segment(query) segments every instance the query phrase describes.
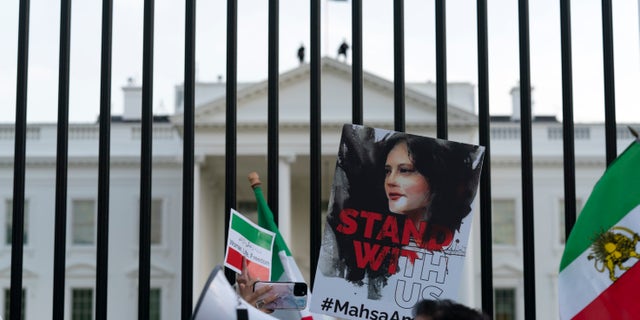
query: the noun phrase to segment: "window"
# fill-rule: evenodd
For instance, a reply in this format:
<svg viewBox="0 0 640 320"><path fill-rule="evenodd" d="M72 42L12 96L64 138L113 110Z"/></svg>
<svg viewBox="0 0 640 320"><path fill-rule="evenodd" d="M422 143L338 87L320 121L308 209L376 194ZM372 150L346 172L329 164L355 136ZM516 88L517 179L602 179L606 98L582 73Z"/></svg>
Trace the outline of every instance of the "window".
<svg viewBox="0 0 640 320"><path fill-rule="evenodd" d="M151 205L151 245L158 245L162 244L162 240L163 232L162 234L163 218L162 212L163 207L163 203L162 199L153 199Z"/></svg>
<svg viewBox="0 0 640 320"><path fill-rule="evenodd" d="M5 231L5 244L10 245L12 244L13 215L13 202L11 199L7 199L5 207L6 207L5 222L6 220ZM28 231L29 203L26 199L24 202L24 214L23 237L23 244L28 244Z"/></svg>
<svg viewBox="0 0 640 320"><path fill-rule="evenodd" d="M516 309L515 300L515 288L498 288L494 290L495 298L495 309L494 320L513 320L517 318L515 313Z"/></svg>
<svg viewBox="0 0 640 320"><path fill-rule="evenodd" d="M150 290L149 301L149 319L152 320L160 320L161 318L161 289L159 288L153 288Z"/></svg>
<svg viewBox="0 0 640 320"><path fill-rule="evenodd" d="M94 200L73 200L72 205L72 243L75 245L93 245L95 242L96 225L95 202Z"/></svg>
<svg viewBox="0 0 640 320"><path fill-rule="evenodd" d="M510 140L519 139L520 137L520 128L514 127L500 127L496 128L491 128L490 136L494 139L505 140Z"/></svg>
<svg viewBox="0 0 640 320"><path fill-rule="evenodd" d="M493 244L506 245L515 245L516 243L515 208L515 200L511 199L494 199L492 202L492 236Z"/></svg>
<svg viewBox="0 0 640 320"><path fill-rule="evenodd" d="M4 314L3 312L4 319L11 319L10 316L11 295L11 291L9 288L5 288L4 293ZM22 291L21 318L21 319L25 320L25 315L26 295L26 291L24 288Z"/></svg>
<svg viewBox="0 0 640 320"><path fill-rule="evenodd" d="M71 320L91 320L93 311L93 289L72 289L71 306L72 307L71 314Z"/></svg>
<svg viewBox="0 0 640 320"><path fill-rule="evenodd" d="M559 225L558 232L559 230L558 236L560 243L560 244L564 245L566 241L565 228L565 203L564 199L560 199L559 204ZM576 216L579 214L582 208L582 202L580 199L576 199Z"/></svg>

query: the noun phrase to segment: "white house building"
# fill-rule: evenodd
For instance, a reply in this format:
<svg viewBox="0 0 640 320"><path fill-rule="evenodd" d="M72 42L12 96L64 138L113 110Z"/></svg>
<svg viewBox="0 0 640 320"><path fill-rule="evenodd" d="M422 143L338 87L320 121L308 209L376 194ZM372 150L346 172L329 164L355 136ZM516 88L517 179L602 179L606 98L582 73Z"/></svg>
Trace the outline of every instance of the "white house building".
<svg viewBox="0 0 640 320"><path fill-rule="evenodd" d="M109 319L132 319L137 312L141 89L131 83L124 87L125 110L122 116L112 118L111 141L108 315ZM152 194L151 311L153 319L176 319L180 317L182 162L182 87L176 87L176 114L156 117L154 124ZM518 112L510 116L493 116L491 124L491 153L494 245L493 254L496 315L498 319L524 319L523 291L520 147ZM194 302L211 269L224 258L225 82L196 84L195 136ZM69 135L69 160L65 315L68 320L85 313L93 317L96 264L96 215L98 168L98 124L70 124ZM24 280L25 319L49 318L52 311L56 138L56 124L35 124L28 125L25 219ZM280 75L279 90L280 127L279 203L280 229L308 281L310 268L308 232L309 224L309 64L304 64ZM564 242L562 124L553 117L538 116L533 123L535 254L536 268L536 314L541 319L558 319L557 275ZM238 186L236 192L239 211L250 215L255 208L255 199L245 176L252 171L262 173L262 181L267 182L267 82L239 83L237 116ZM342 124L351 122L351 68L329 57L322 60L322 200L328 201ZM4 208L0 220L0 272L2 317L7 316L11 263L11 231L14 125L2 124L0 128L0 195ZM575 124L576 184L579 207L586 199L605 167L603 123ZM452 83L449 87L449 140L478 144L478 130L474 86L467 83ZM406 132L430 136L436 136L435 83L406 83ZM371 127L393 128L393 82L364 72L364 124ZM461 302L480 307L480 282L479 215L476 209L462 292ZM623 150L632 138L625 128L618 129L618 150Z"/></svg>

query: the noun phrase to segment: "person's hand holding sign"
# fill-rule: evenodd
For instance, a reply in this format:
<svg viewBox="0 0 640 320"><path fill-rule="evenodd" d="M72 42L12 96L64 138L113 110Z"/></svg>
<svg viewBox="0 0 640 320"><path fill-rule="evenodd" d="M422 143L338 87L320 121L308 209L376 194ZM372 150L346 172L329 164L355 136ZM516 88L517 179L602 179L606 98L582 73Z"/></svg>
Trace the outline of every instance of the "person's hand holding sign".
<svg viewBox="0 0 640 320"><path fill-rule="evenodd" d="M265 298L260 298L273 289L271 286L265 286L253 291L253 284L262 279L252 279L249 271L247 267L246 259L243 256L242 265L242 273L238 275L236 279L240 296L252 305L266 313L271 313L274 311L270 309L264 309L263 306L272 302L278 298L277 294L270 295Z"/></svg>

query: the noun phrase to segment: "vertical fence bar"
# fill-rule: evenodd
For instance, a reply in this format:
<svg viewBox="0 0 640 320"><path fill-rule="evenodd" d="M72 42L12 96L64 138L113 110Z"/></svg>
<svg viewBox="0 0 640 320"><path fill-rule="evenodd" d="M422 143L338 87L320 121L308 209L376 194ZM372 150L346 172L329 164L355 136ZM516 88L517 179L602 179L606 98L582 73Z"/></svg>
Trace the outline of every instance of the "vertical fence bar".
<svg viewBox="0 0 640 320"><path fill-rule="evenodd" d="M268 28L269 32L268 57L268 154L268 204L273 213L276 224L279 222L279 138L279 55L279 0L269 0L269 24Z"/></svg>
<svg viewBox="0 0 640 320"><path fill-rule="evenodd" d="M310 5L310 105L310 215L310 250L311 254L310 261L312 267L317 265L321 241L321 149L321 55L320 51L321 47L320 33L321 17L321 0L311 0ZM311 267L311 286L313 288L315 276L315 268Z"/></svg>
<svg viewBox="0 0 640 320"><path fill-rule="evenodd" d="M70 42L71 10L71 0L61 0L60 23L59 68L58 99L57 141L56 164L56 182L54 248L53 297L52 319L57 320L64 320L65 286L66 242L67 202L68 162L68 139L69 117L69 86Z"/></svg>
<svg viewBox="0 0 640 320"><path fill-rule="evenodd" d="M10 309L11 319L22 319L22 284L26 155L26 123L30 0L21 0L19 15L18 62L14 161ZM69 86L71 0L61 0L58 115L57 129L53 319L64 318L65 260L67 205ZM109 217L109 180L111 101L112 0L103 0L102 12L99 166L97 228L96 319L107 319L107 308ZM138 318L144 319L149 317L150 247L153 116L152 105L153 89L153 0L145 2L144 30L140 207L140 265ZM185 43L183 213L182 299L182 320L191 318L193 274L193 198L195 59L195 0L186 0ZM480 144L486 147L481 190L482 305L485 312L493 315L493 292L491 238L490 128L486 0L478 0L478 67ZM523 251L534 253L532 129L528 0L519 0L520 97L521 109ZM316 265L320 246L321 208L321 165L321 81L320 0L312 0L311 13L310 163L311 167L311 266ZM570 0L560 0L562 60L565 232L567 237L576 218L574 140ZM228 211L235 206L237 142L237 0L227 0L227 99L225 229L228 225ZM279 0L269 0L269 56L268 141L269 202L278 220L278 171L279 149L278 143L279 57ZM611 0L602 0L603 50L605 110L606 158L608 166L616 157L615 89ZM394 0L394 125L396 131L405 131L404 0ZM445 0L436 0L437 129L439 138L447 138L446 6ZM362 0L352 0L353 76L352 122L363 124L362 16ZM535 256L523 255L524 273L525 319L535 319ZM312 285L316 272L312 269Z"/></svg>
<svg viewBox="0 0 640 320"><path fill-rule="evenodd" d="M194 120L195 98L195 34L196 0L186 0L185 7L185 51L184 74L184 97L183 172L182 219L183 223L182 230L182 245L181 316L182 320L191 320L193 302L192 298L193 290L193 249L194 209L194 143L195 137Z"/></svg>
<svg viewBox="0 0 640 320"><path fill-rule="evenodd" d="M523 252L532 253L523 255L524 277L524 285L525 319L535 319L535 276L534 223L533 216L534 212L533 193L532 136L531 90L530 75L529 19L528 0L519 0L519 46L520 50L519 54L520 70L521 136L522 195L523 199L522 208L523 230Z"/></svg>
<svg viewBox="0 0 640 320"><path fill-rule="evenodd" d="M572 61L570 0L560 0L561 36L562 75L563 105L563 145L564 167L564 175L565 239L567 238L576 220L576 210L575 165L574 127L573 114L573 98L572 75Z"/></svg>
<svg viewBox="0 0 640 320"><path fill-rule="evenodd" d="M226 109L225 164L225 244L227 241L228 228L230 217L230 209L236 207L236 195L237 183L236 179L237 165L237 0L227 0L227 58ZM235 276L234 272L228 268L224 268L228 280L232 283Z"/></svg>
<svg viewBox="0 0 640 320"><path fill-rule="evenodd" d="M111 110L111 76L112 46L112 26L113 0L103 0L102 15L102 42L101 65L100 110L99 121L100 125L99 132L99 157L98 180L97 237L96 278L96 306L95 310L96 320L107 320L108 257L109 206L110 146Z"/></svg>
<svg viewBox="0 0 640 320"><path fill-rule="evenodd" d="M394 5L393 9L394 15L393 22L394 20L394 127L395 131L405 132L405 73L404 69L405 65L404 60L404 0L394 0Z"/></svg>
<svg viewBox="0 0 640 320"><path fill-rule="evenodd" d="M362 0L352 0L352 41L353 47L352 70L352 123L363 125L363 61L362 38Z"/></svg>
<svg viewBox="0 0 640 320"><path fill-rule="evenodd" d="M443 139L447 139L448 135L447 117L447 70L446 47L446 4L445 0L436 0L435 2L436 40L436 75L437 79L436 83L437 89L436 99L437 109L437 137Z"/></svg>
<svg viewBox="0 0 640 320"><path fill-rule="evenodd" d="M491 180L490 133L489 83L488 58L488 34L487 5L486 0L477 0L478 66L478 93L479 115L479 144L485 147L485 152L481 176L480 187L480 224L481 252L480 256L481 262L481 286L482 310L492 318L494 306L493 303L493 275L492 226L491 185Z"/></svg>
<svg viewBox="0 0 640 320"><path fill-rule="evenodd" d="M611 0L602 0L602 14L603 36L603 55L604 77L605 109L605 129L606 151L606 156L607 166L610 165L617 156L616 133L615 104L615 88L614 65L613 40L612 11L612 4Z"/></svg>
<svg viewBox="0 0 640 320"><path fill-rule="evenodd" d="M152 166L153 120L153 61L154 29L154 0L144 0L143 35L143 72L141 130L141 152L139 212L140 216L139 237L139 268L138 291L138 319L149 319L150 268L150 245L151 241L150 228L151 222Z"/></svg>
<svg viewBox="0 0 640 320"><path fill-rule="evenodd" d="M27 105L29 30L29 22L30 0L21 0L19 7L19 24L17 70L16 105L14 160L13 192L12 207L12 239L11 262L10 314L11 320L21 320L23 261L24 211L25 187L26 155L26 123Z"/></svg>

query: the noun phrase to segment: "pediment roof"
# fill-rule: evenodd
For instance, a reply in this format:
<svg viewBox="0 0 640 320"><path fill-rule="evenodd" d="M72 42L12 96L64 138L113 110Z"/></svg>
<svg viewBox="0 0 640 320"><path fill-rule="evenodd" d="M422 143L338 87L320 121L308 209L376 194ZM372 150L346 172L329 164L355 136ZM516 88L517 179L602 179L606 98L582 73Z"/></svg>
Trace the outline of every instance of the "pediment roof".
<svg viewBox="0 0 640 320"><path fill-rule="evenodd" d="M168 267L157 264L150 264L150 276L153 278L170 278L174 276L174 272L169 269ZM138 278L139 274L139 269L137 264L127 268L126 275L131 278Z"/></svg>
<svg viewBox="0 0 640 320"><path fill-rule="evenodd" d="M322 120L323 125L351 122L351 85L352 70L350 66L332 58L324 57L321 62ZM278 117L281 125L308 125L310 117L309 103L310 73L310 64L304 63L293 69L279 75ZM393 124L394 86L393 82L368 72L363 71L363 115L365 124ZM241 87L237 90L237 120L239 125L262 125L266 123L267 113L268 80ZM407 125L415 124L436 125L436 98L418 90L405 86L405 116ZM195 107L195 125L224 125L226 118L226 99L224 95ZM448 123L461 125L478 124L476 115L450 103L448 109ZM172 121L180 127L183 122L183 113L178 113L172 117Z"/></svg>
<svg viewBox="0 0 640 320"><path fill-rule="evenodd" d="M23 278L35 278L38 276L36 272L29 268L23 265L22 274ZM11 264L8 264L0 269L0 278L11 278Z"/></svg>
<svg viewBox="0 0 640 320"><path fill-rule="evenodd" d="M66 265L65 271L67 276L77 278L82 278L95 277L96 272L96 268L94 263L79 262L71 262Z"/></svg>
<svg viewBox="0 0 640 320"><path fill-rule="evenodd" d="M493 269L493 274L497 276L508 277L517 277L522 275L523 273L523 269L520 264L509 262L504 262L497 264Z"/></svg>

